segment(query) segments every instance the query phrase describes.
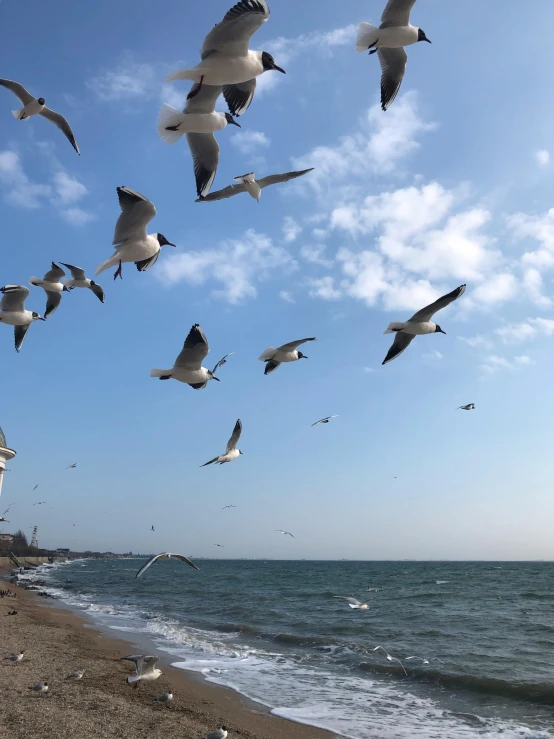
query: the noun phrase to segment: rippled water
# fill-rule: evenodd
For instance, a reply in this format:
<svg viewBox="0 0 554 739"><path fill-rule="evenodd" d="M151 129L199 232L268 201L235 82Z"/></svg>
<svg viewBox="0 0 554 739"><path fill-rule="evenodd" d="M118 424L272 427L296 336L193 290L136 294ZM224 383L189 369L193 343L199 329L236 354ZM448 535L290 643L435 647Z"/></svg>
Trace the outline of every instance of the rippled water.
<svg viewBox="0 0 554 739"><path fill-rule="evenodd" d="M142 562L138 560L86 560L42 570L33 577L45 577L52 592L87 612L101 625L120 631L149 635L159 648L175 656L172 665L204 673L207 679L231 687L271 707L275 714L323 727L355 739L469 739L476 737L554 739L554 592L552 588L554 563L486 563L198 561L199 573L176 561L157 563L137 581L134 576ZM333 595L352 595L370 603L368 612L353 611ZM409 675L372 648L380 644L402 661ZM429 665L404 660L412 654L431 660ZM380 592L366 592L368 587L378 588Z"/></svg>

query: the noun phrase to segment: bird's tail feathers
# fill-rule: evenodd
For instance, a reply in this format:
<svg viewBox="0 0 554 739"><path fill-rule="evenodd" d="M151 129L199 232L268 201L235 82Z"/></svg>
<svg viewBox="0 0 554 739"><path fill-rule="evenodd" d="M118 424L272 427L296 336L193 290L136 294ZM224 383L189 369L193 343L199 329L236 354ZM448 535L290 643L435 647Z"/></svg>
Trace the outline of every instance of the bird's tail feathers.
<svg viewBox="0 0 554 739"><path fill-rule="evenodd" d="M161 107L158 118L157 127L159 136L165 143L172 144L176 142L186 131L175 130L186 120L186 115L180 112L165 102Z"/></svg>
<svg viewBox="0 0 554 739"><path fill-rule="evenodd" d="M378 36L378 28L366 22L362 22L359 27L356 42L355 48L357 52L364 52L368 50L371 44L376 43Z"/></svg>
<svg viewBox="0 0 554 739"><path fill-rule="evenodd" d="M150 373L150 377L157 378L165 377L166 376L171 375L172 371L173 370L168 370L153 368Z"/></svg>
<svg viewBox="0 0 554 739"><path fill-rule="evenodd" d="M127 676L126 683L128 684L132 684L136 683L140 681L142 676L139 674L135 674L128 677Z"/></svg>
<svg viewBox="0 0 554 739"><path fill-rule="evenodd" d="M250 173L245 175L239 176L234 178L234 180L242 182L255 182L255 173Z"/></svg>
<svg viewBox="0 0 554 739"><path fill-rule="evenodd" d="M95 271L95 275L99 274L113 266L119 265L119 259L116 254L109 259L99 265Z"/></svg>
<svg viewBox="0 0 554 739"><path fill-rule="evenodd" d="M260 355L259 360L262 361L268 361L274 357L275 353L277 350L273 347L269 347Z"/></svg>
<svg viewBox="0 0 554 739"><path fill-rule="evenodd" d="M384 334L388 334L393 333L404 328L404 324L401 322L390 322L386 330L385 329Z"/></svg>
<svg viewBox="0 0 554 739"><path fill-rule="evenodd" d="M217 457L202 465L200 466L207 466L218 461L219 457Z"/></svg>
<svg viewBox="0 0 554 739"><path fill-rule="evenodd" d="M187 69L183 69L177 70L171 73L165 78L165 82L168 82L176 80L188 80L199 81L201 74L198 69Z"/></svg>
<svg viewBox="0 0 554 739"><path fill-rule="evenodd" d="M13 116L17 119L21 119L21 117L24 111L24 108L20 109L11 111ZM25 120L25 118L22 119Z"/></svg>
<svg viewBox="0 0 554 739"><path fill-rule="evenodd" d="M349 606L353 609L358 609L358 606L357 605L349 604Z"/></svg>

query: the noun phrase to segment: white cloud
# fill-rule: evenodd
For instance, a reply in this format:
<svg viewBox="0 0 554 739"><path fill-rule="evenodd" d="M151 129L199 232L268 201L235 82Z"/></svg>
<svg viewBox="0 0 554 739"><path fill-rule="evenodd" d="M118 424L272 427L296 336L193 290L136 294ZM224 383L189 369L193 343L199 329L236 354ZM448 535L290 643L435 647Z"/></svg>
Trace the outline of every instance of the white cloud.
<svg viewBox="0 0 554 739"><path fill-rule="evenodd" d="M507 273L502 273L488 277L485 282L475 289L472 293L471 297L474 302L479 303L485 306L489 306L504 302L514 297L517 291L517 281L513 274Z"/></svg>
<svg viewBox="0 0 554 739"><path fill-rule="evenodd" d="M542 149L544 150L538 150L533 153L535 160L540 167L545 167L549 164L550 160L550 151Z"/></svg>
<svg viewBox="0 0 554 739"><path fill-rule="evenodd" d="M329 276L321 278L310 278L306 281L309 287L309 295L312 297L317 297L326 300L338 300L341 296L341 292L335 287L333 278Z"/></svg>
<svg viewBox="0 0 554 739"><path fill-rule="evenodd" d="M364 372L367 373L373 373L375 370L373 368L366 366L363 369Z"/></svg>
<svg viewBox="0 0 554 739"><path fill-rule="evenodd" d="M537 305L543 307L550 307L552 304L552 300L542 294L543 283L541 274L539 270L535 268L528 268L524 270L522 283L523 287L531 300Z"/></svg>
<svg viewBox="0 0 554 739"><path fill-rule="evenodd" d="M493 344L489 339L480 335L477 335L473 337L466 337L458 336L457 338L463 341L473 348L483 348L490 349Z"/></svg>
<svg viewBox="0 0 554 739"><path fill-rule="evenodd" d="M261 148L266 148L270 146L271 142L264 132L246 129L237 132L230 137L231 142L239 152L245 155L249 155L257 151Z"/></svg>
<svg viewBox="0 0 554 739"><path fill-rule="evenodd" d="M167 103L178 110L183 110L185 106L188 91L183 92L182 87L178 88L168 83L162 85L160 97L161 101Z"/></svg>
<svg viewBox="0 0 554 739"><path fill-rule="evenodd" d="M74 203L82 199L88 192L86 187L74 177L63 170L58 170L53 177L53 185L57 198L60 205L66 205Z"/></svg>
<svg viewBox="0 0 554 739"><path fill-rule="evenodd" d="M503 369L510 370L515 370L521 367L534 365L536 363L529 356L525 355L514 356L511 360L505 358L497 355L489 355L484 360L480 367L486 374L493 374Z"/></svg>
<svg viewBox="0 0 554 739"><path fill-rule="evenodd" d="M286 250L273 244L272 239L249 228L242 238L224 241L216 248L207 248L200 251L190 251L164 259L156 274L159 279L169 285L182 281L195 285L203 285L209 282L219 283L219 288L212 291L212 295L233 304L256 297L258 283L269 278L274 271L289 273L298 267L296 262Z"/></svg>
<svg viewBox="0 0 554 739"><path fill-rule="evenodd" d="M551 336L554 332L554 320L539 317L532 319L528 319L519 323L510 324L495 330L495 334L500 337L501 341L506 344L512 344L519 343L533 339L540 335Z"/></svg>
<svg viewBox="0 0 554 739"><path fill-rule="evenodd" d="M445 356L440 352L436 350L432 350L432 351L426 353L422 355L424 359L435 360L442 360Z"/></svg>
<svg viewBox="0 0 554 739"><path fill-rule="evenodd" d="M523 365L531 365L535 364L535 361L530 358L529 356L525 355L520 355L518 356L514 356L514 361L516 364Z"/></svg>
<svg viewBox="0 0 554 739"><path fill-rule="evenodd" d="M152 65L135 61L131 55L124 55L116 64L114 68L106 70L87 81L86 86L93 91L99 100L107 102L112 101L127 101L145 97L151 95L153 88L157 82L155 71Z"/></svg>
<svg viewBox="0 0 554 739"><path fill-rule="evenodd" d="M554 266L554 208L541 215L531 215L523 213L517 213L508 217L507 222L508 226L515 238L520 240L531 239L539 243L539 248L524 253L522 257L522 264L539 268L546 268Z"/></svg>
<svg viewBox="0 0 554 739"><path fill-rule="evenodd" d="M313 264L318 264L325 267L332 267L333 261L325 257L325 247L318 245L303 245L300 250L300 256L306 261Z"/></svg>
<svg viewBox="0 0 554 739"><path fill-rule="evenodd" d="M302 227L290 216L285 216L283 223L283 234L285 242L290 243L294 242L297 238L302 232Z"/></svg>
<svg viewBox="0 0 554 739"><path fill-rule="evenodd" d="M80 227L96 219L95 215L79 207L73 207L71 208L61 209L60 214L66 221L72 225Z"/></svg>
<svg viewBox="0 0 554 739"><path fill-rule="evenodd" d="M281 290L279 293L279 297L285 302L291 303L292 304L296 302L289 291Z"/></svg>

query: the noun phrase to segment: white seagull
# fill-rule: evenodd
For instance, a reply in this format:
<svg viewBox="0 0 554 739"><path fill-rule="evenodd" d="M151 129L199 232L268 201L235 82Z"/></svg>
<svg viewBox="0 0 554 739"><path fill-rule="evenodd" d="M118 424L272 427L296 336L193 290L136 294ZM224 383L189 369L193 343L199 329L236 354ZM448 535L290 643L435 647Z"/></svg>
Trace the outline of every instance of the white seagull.
<svg viewBox="0 0 554 739"><path fill-rule="evenodd" d="M222 465L223 464L234 460L244 453L235 447L238 443L242 429L242 424L240 419L238 419L233 430L233 432L227 444L225 453L217 457L202 465L201 467L213 464L214 463Z"/></svg>
<svg viewBox="0 0 554 739"><path fill-rule="evenodd" d="M11 111L15 118L19 120L27 120L32 116L37 114L42 116L53 123L62 131L78 154L80 154L79 148L69 124L65 118L59 114L45 106L45 99L41 97L37 99L32 96L22 85L14 81L4 79L0 79L0 85L12 91L24 105L22 109Z"/></svg>
<svg viewBox="0 0 554 739"><path fill-rule="evenodd" d="M475 408L475 404L473 403L469 403L469 404L458 407L457 409L462 409L468 411L472 410Z"/></svg>
<svg viewBox="0 0 554 739"><path fill-rule="evenodd" d="M159 233L148 235L147 230L147 224L156 216L156 209L153 203L142 195L127 187L117 187L117 192L121 209L121 213L116 224L114 238L112 243L116 248L112 257L99 265L96 270L96 275L118 264L118 268L114 274L114 281L118 276L122 278L122 262L135 262L138 271L144 271L153 265L158 259L162 245L176 246Z"/></svg>
<svg viewBox="0 0 554 739"><path fill-rule="evenodd" d="M228 735L228 732L225 726L222 727L214 731L210 732L206 735L205 739L227 739Z"/></svg>
<svg viewBox="0 0 554 739"><path fill-rule="evenodd" d="M215 112L216 103L221 91L221 86L204 85L199 92L193 95L195 89L200 87L195 84L187 100L184 110L180 112L165 102L162 107L158 119L158 134L163 141L170 144L174 143L185 133L192 157L197 190L197 195L201 198L209 192L217 171L220 151L214 132L224 129L229 124L241 127L229 113Z"/></svg>
<svg viewBox="0 0 554 739"><path fill-rule="evenodd" d="M210 202L225 199L241 193L246 192L253 198L259 202L261 195L262 189L271 185L282 183L302 176L312 171L313 167L304 170L272 175L256 180L253 172L233 178L242 184L232 185L204 196L200 196L196 202Z"/></svg>
<svg viewBox="0 0 554 739"><path fill-rule="evenodd" d="M19 352L31 323L37 320L45 321L38 313L26 310L24 305L25 301L29 294L29 290L25 286L17 285L8 285L0 288L0 291L3 295L0 305L0 322L14 326L15 352Z"/></svg>
<svg viewBox="0 0 554 739"><path fill-rule="evenodd" d="M45 682L41 682L36 684L35 685L28 688L28 689L38 693L42 695L45 695L48 691L49 689L48 684L45 680Z"/></svg>
<svg viewBox="0 0 554 739"><path fill-rule="evenodd" d="M128 676L125 682L137 688L140 681L153 681L161 677L162 671L156 667L159 657L150 655L131 655L120 659L135 662L136 670L135 674Z"/></svg>
<svg viewBox="0 0 554 739"><path fill-rule="evenodd" d="M163 703L168 703L173 700L174 695L173 694L172 690L171 689L166 692L160 696L154 699L154 702Z"/></svg>
<svg viewBox="0 0 554 739"><path fill-rule="evenodd" d="M342 596L332 596L335 598L343 599L347 600L350 607L355 610L366 610L369 608L367 603L363 603L360 601L352 597Z"/></svg>
<svg viewBox="0 0 554 739"><path fill-rule="evenodd" d="M409 656L405 658L405 661L416 660L420 660L423 665L429 665L430 663L430 659L424 658L417 656ZM430 658L442 664L444 664L444 662L438 658L434 657L435 658Z"/></svg>
<svg viewBox="0 0 554 739"><path fill-rule="evenodd" d="M238 506L232 505L227 505L222 508L222 510L224 510L230 508L235 508Z"/></svg>
<svg viewBox="0 0 554 739"><path fill-rule="evenodd" d="M407 55L403 47L422 41L431 42L426 36L423 29L410 25L410 12L416 0L389 0L381 18L381 24L378 28L365 22L360 24L355 48L357 52L364 52L371 48L370 54L377 53L382 70L381 83L381 106L383 111L387 110L397 95L401 85L405 71L407 60Z"/></svg>
<svg viewBox="0 0 554 739"><path fill-rule="evenodd" d="M24 656L24 650L20 651L22 652L12 654L9 656L5 658L15 664L18 664L23 660Z"/></svg>
<svg viewBox="0 0 554 739"><path fill-rule="evenodd" d="M329 423L330 419L337 417L339 416L337 415L331 415L333 416L323 418L316 422L310 425L312 426L312 427L319 424L325 424Z"/></svg>
<svg viewBox="0 0 554 739"><path fill-rule="evenodd" d="M42 287L46 294L47 298L46 309L44 315L45 320L57 309L61 301L63 291L68 291L68 287L61 282L61 278L65 276L65 271L59 267L56 263L52 262L50 270L46 273L42 279L32 276L29 281L29 284L39 287Z"/></svg>
<svg viewBox="0 0 554 739"><path fill-rule="evenodd" d="M78 463L73 463L69 465L64 469L73 469L77 467L78 465Z"/></svg>
<svg viewBox="0 0 554 739"><path fill-rule="evenodd" d="M263 375L267 375L277 369L281 363L290 362L309 357L297 350L297 347L304 343L318 340L315 338L306 338L290 342L277 348L271 347L267 348L259 357L260 361L266 362L266 367Z"/></svg>
<svg viewBox="0 0 554 739"><path fill-rule="evenodd" d="M380 650L385 654L386 658L389 662L393 662L394 661L399 663L403 670L405 675L408 676L406 671L402 663L398 658L391 656L385 648L381 646L378 646L373 649L374 652Z"/></svg>
<svg viewBox="0 0 554 739"><path fill-rule="evenodd" d="M275 530L273 531L278 532L282 534L283 535L288 535L293 538L295 538L293 534L287 531L283 530Z"/></svg>
<svg viewBox="0 0 554 739"><path fill-rule="evenodd" d="M417 312L406 322L391 322L385 331L384 334L396 333L395 339L382 364L384 365L402 353L409 345L416 335L424 335L438 332L445 333L438 324L433 323L431 319L435 313L444 308L461 296L465 291L467 285L463 284L448 294L444 296Z"/></svg>
<svg viewBox="0 0 554 739"><path fill-rule="evenodd" d="M252 35L268 20L270 13L266 0L241 0L228 11L221 22L215 25L205 38L201 51L201 62L193 69L182 69L172 73L166 77L166 81L185 79L199 83L198 90L189 92L189 97L196 95L203 85L222 85L224 96L233 115L239 115L245 112L251 103L256 87L256 77L267 71L275 70L285 74L284 70L276 64L270 53L263 51L251 51L248 46Z"/></svg>
<svg viewBox="0 0 554 739"><path fill-rule="evenodd" d="M65 679L71 681L78 681L83 679L85 674L85 669L81 668L74 671L68 675Z"/></svg>
<svg viewBox="0 0 554 739"><path fill-rule="evenodd" d="M220 380L215 375L216 370L225 364L228 358L232 353L225 355L212 370L202 367L202 362L210 351L206 336L198 324L194 324L189 332L182 349L171 369L152 369L149 377L155 377L161 380L175 379L188 385L197 390L204 389L210 380Z"/></svg>
<svg viewBox="0 0 554 739"><path fill-rule="evenodd" d="M70 270L72 276L72 280L65 280L65 285L68 290L72 290L75 288L86 288L91 290L103 304L105 300L104 292L101 286L94 281L86 277L84 269L65 263L61 263Z"/></svg>
<svg viewBox="0 0 554 739"><path fill-rule="evenodd" d="M177 559L187 564L196 570L200 570L190 559L183 555L179 554L169 553L166 552L155 555L144 565L140 568L136 575L136 578L140 577L154 562L158 561L162 561L172 559Z"/></svg>

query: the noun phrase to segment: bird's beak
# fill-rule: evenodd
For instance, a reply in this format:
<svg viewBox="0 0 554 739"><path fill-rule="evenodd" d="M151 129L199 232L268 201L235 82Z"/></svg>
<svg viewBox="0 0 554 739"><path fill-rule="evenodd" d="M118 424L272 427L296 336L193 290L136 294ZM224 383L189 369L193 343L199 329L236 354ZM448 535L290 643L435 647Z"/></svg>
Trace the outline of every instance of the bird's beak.
<svg viewBox="0 0 554 739"><path fill-rule="evenodd" d="M220 379L214 375L212 378L213 379L217 381L220 381Z"/></svg>
<svg viewBox="0 0 554 739"><path fill-rule="evenodd" d="M42 317L39 317L39 320L44 321L46 321L46 318Z"/></svg>
<svg viewBox="0 0 554 739"><path fill-rule="evenodd" d="M233 118L232 121L230 121L232 124L238 127L241 127L241 125L237 123Z"/></svg>
<svg viewBox="0 0 554 739"><path fill-rule="evenodd" d="M175 247L177 246L173 243L169 242L165 245L173 246L171 247Z"/></svg>
<svg viewBox="0 0 554 739"><path fill-rule="evenodd" d="M426 37L424 40L429 43L431 44L432 42Z"/></svg>
<svg viewBox="0 0 554 739"><path fill-rule="evenodd" d="M445 334L446 336L446 332L444 332L441 328L439 331L439 332Z"/></svg>
<svg viewBox="0 0 554 739"><path fill-rule="evenodd" d="M280 72L284 74L286 74L285 70L280 67L276 65L272 68L275 70Z"/></svg>
<svg viewBox="0 0 554 739"><path fill-rule="evenodd" d="M306 355L303 355L302 359L303 358L307 359L308 357Z"/></svg>

